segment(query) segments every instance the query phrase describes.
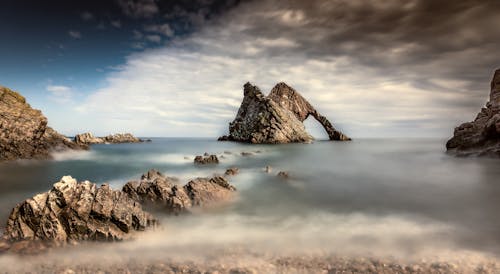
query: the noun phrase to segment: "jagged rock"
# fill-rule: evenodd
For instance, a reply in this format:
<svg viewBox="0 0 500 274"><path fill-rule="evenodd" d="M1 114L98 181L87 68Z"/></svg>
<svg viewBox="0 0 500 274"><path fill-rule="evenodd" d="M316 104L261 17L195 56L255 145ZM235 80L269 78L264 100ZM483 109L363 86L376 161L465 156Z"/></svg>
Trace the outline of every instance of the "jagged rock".
<svg viewBox="0 0 500 274"><path fill-rule="evenodd" d="M225 171L225 175L229 176L233 176L238 174L239 173L239 169L235 167L232 167L230 168Z"/></svg>
<svg viewBox="0 0 500 274"><path fill-rule="evenodd" d="M50 153L54 151L60 151L68 149L86 149L86 145L79 145L62 135L58 133L47 125L48 121L41 111L34 109L27 103L25 98L18 93L7 88L0 86L0 161L19 159L46 159L51 157Z"/></svg>
<svg viewBox="0 0 500 274"><path fill-rule="evenodd" d="M483 107L476 117L474 121L462 124L454 129L454 136L446 143L447 151L454 152L460 155L485 155L500 156L500 69L495 71L491 84L490 98L485 107Z"/></svg>
<svg viewBox="0 0 500 274"><path fill-rule="evenodd" d="M123 188L123 192L128 194L131 198L141 203L152 205L163 210L168 213L177 214L191 211L193 207L207 207L212 206L229 201L233 198L235 190L234 186L230 185L225 178L218 176L211 178L197 178L182 186L176 184L177 178L167 177L155 170L150 170L148 173L142 176L140 181L136 181L128 182Z"/></svg>
<svg viewBox="0 0 500 274"><path fill-rule="evenodd" d="M35 242L39 241L57 245L62 245L68 242L76 242L85 240L98 241L116 241L131 238L132 232L145 230L147 227L154 226L157 222L150 214L144 211L139 203L123 192L112 190L106 183L99 187L88 181L78 182L70 176L64 176L59 182L55 183L50 191L36 195L16 206L10 215L4 232L3 239L11 243L26 241Z"/></svg>
<svg viewBox="0 0 500 274"><path fill-rule="evenodd" d="M194 162L196 164L218 164L219 162L219 160L217 156L215 155L208 155L208 154L204 156L200 156L200 155L195 157Z"/></svg>
<svg viewBox="0 0 500 274"><path fill-rule="evenodd" d="M313 140L312 136L306 132L303 122L311 115L322 124L329 136L330 140L338 140L345 141L351 139L334 128L327 118L321 115L296 91L284 83L280 83L275 86L267 97L263 95L259 88L248 83L244 84L244 97L242 103L235 119L229 124L229 136L221 136L218 140L223 141L227 140L256 143L279 143L302 142L309 142Z"/></svg>
<svg viewBox="0 0 500 274"><path fill-rule="evenodd" d="M98 144L109 143L113 144L122 143L137 143L142 142L144 141L136 137L129 133L117 134L107 135L109 136L103 137L96 137L91 133L84 133L82 134L77 134L75 137L75 142L79 144L88 144L86 145L94 144Z"/></svg>

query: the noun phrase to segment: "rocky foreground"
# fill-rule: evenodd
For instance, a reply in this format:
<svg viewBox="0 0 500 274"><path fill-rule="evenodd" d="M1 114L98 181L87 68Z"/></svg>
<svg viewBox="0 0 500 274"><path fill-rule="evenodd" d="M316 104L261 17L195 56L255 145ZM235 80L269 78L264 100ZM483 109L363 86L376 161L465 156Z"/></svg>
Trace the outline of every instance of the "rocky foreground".
<svg viewBox="0 0 500 274"><path fill-rule="evenodd" d="M121 191L113 190L106 184L99 186L88 181L78 182L70 176L66 176L56 183L50 191L36 195L17 205L12 211L7 222L3 236L0 241L0 251L9 251L17 253L36 253L47 248L85 241L120 241L133 238L136 232L145 230L158 224L158 220L142 207L154 208L168 214L175 214L188 213L195 207L210 207L231 200L236 189L223 177L218 176L211 178L197 178L182 186L177 185L178 179L173 177L167 177L155 170L150 170L137 181L128 182Z"/></svg>
<svg viewBox="0 0 500 274"><path fill-rule="evenodd" d="M134 136L130 133L123 133L113 134L103 137L95 137L92 133L88 133L77 134L74 139L75 143L83 145L100 144L107 144L130 143L137 143L144 141Z"/></svg>
<svg viewBox="0 0 500 274"><path fill-rule="evenodd" d="M85 149L88 147L83 144L76 144L50 127L49 128L47 119L40 110L33 109L22 95L5 87L0 86L0 162L5 161L19 159L46 159L51 157L50 153L54 151L60 151L70 149Z"/></svg>
<svg viewBox="0 0 500 274"><path fill-rule="evenodd" d="M268 96L264 96L258 87L247 83L244 86L244 97L235 119L229 124L229 135L220 137L219 141L234 141L256 143L280 143L309 142L314 139L305 129L303 123L309 116L313 116L324 128L328 134L330 140L346 141L351 139L339 131L336 130L326 117L322 116L312 105L295 90L284 83L277 84L272 90Z"/></svg>
<svg viewBox="0 0 500 274"><path fill-rule="evenodd" d="M486 104L477 115L474 121L461 124L461 125L455 128L453 137L447 142L446 146L447 150L463 156L470 155L479 155L500 156L500 69L495 71L491 84L491 88L489 101Z"/></svg>

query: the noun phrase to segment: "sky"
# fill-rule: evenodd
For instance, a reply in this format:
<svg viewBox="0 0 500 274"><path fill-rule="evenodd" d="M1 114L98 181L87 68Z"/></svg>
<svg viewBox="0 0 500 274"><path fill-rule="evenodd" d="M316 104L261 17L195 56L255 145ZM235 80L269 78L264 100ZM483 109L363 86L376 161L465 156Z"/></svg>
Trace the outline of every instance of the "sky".
<svg viewBox="0 0 500 274"><path fill-rule="evenodd" d="M32 106L42 110L53 128L68 136L89 131L101 136L120 131L146 137L214 137L227 133L229 122L234 118L243 96L243 84L249 81L266 93L278 82L285 82L296 89L338 128L352 138L419 137L448 138L459 123L472 120L488 99L491 78L495 69L500 68L500 1L387 0L273 1L202 0L186 1L133 0L85 1L46 1L5 0L0 7L0 84L22 93ZM310 117L305 125L318 138L327 136Z"/></svg>

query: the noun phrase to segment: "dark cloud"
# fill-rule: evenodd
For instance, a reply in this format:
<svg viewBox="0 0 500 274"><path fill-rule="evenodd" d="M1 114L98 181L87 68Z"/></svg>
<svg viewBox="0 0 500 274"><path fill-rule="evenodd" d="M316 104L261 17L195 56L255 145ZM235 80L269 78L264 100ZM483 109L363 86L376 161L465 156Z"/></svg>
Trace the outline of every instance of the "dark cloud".
<svg viewBox="0 0 500 274"><path fill-rule="evenodd" d="M159 12L159 8L154 0L117 0L118 3L125 14L134 18L151 18Z"/></svg>

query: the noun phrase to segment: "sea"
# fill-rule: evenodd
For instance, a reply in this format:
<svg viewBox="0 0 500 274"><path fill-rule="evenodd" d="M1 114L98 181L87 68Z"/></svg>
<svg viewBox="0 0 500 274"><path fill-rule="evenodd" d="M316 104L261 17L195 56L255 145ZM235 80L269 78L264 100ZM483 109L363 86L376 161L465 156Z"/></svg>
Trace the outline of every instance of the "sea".
<svg viewBox="0 0 500 274"><path fill-rule="evenodd" d="M497 256L500 252L500 159L455 157L446 153L443 139L355 139L349 142L315 141L309 144L259 145L217 141L207 138L151 138L152 142L132 144L94 144L90 150L55 153L53 159L44 161L24 160L0 165L0 227L4 227L10 211L18 203L40 192L48 191L62 176L70 175L80 181L88 180L98 184L108 183L113 189L120 189L127 181L136 180L150 169L156 169L169 176L177 176L183 185L196 177L207 177L223 173L227 168L238 167L241 173L228 179L237 189L237 198L233 203L217 209L178 216L161 216L162 228L151 232L145 232L142 238L117 247L121 254L153 254L160 250L176 255L209 252L220 246L242 247L265 252L292 253L307 250L313 252L327 252L350 255L363 254L397 256L425 256L431 254L452 254L456 251L489 253ZM219 156L220 164L202 166L193 164L194 157L206 153ZM276 176L279 171L289 172L289 179L283 179ZM265 172L266 165L271 167L270 172ZM244 156L242 151L252 154Z"/></svg>

